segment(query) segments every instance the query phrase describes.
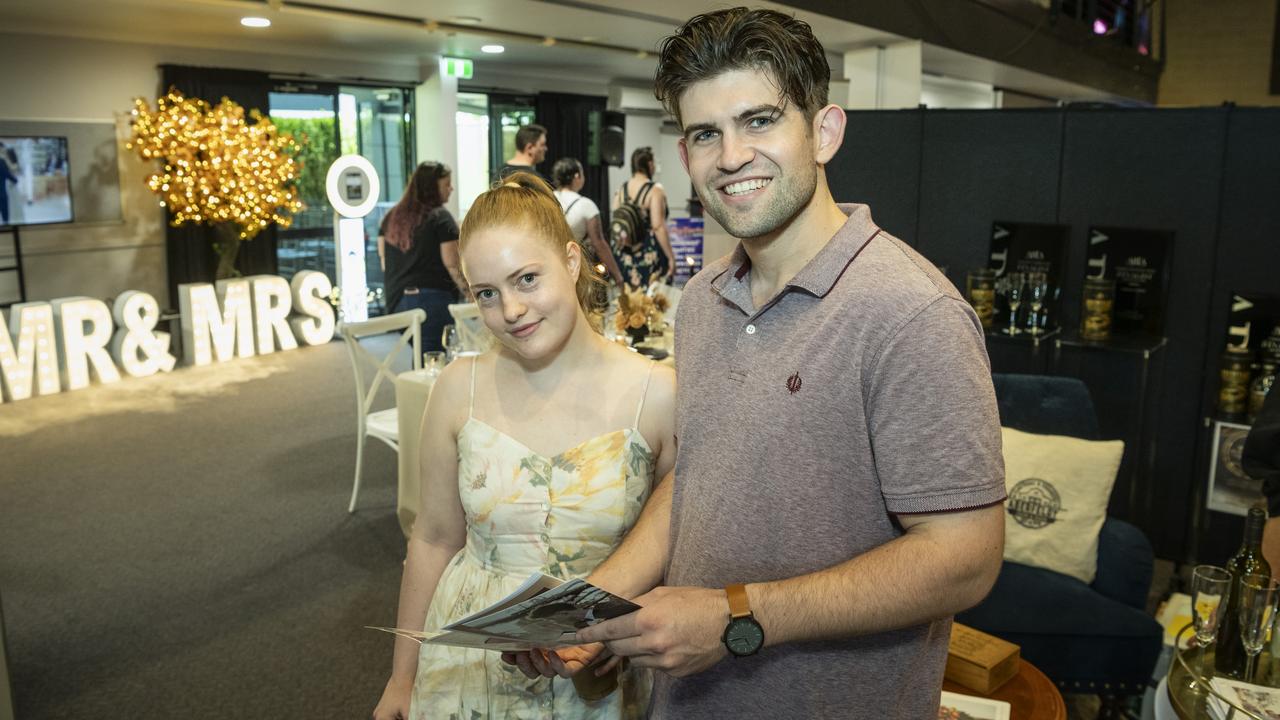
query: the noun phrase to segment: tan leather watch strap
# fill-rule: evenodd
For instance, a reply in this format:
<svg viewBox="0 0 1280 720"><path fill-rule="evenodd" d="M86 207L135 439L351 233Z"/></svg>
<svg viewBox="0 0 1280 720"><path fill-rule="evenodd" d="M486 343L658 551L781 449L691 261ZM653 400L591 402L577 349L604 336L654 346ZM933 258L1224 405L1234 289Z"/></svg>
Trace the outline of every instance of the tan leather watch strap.
<svg viewBox="0 0 1280 720"><path fill-rule="evenodd" d="M732 584L725 587L725 591L727 596L730 612L732 618L738 618L751 616L752 612L750 608L748 596L744 584Z"/></svg>

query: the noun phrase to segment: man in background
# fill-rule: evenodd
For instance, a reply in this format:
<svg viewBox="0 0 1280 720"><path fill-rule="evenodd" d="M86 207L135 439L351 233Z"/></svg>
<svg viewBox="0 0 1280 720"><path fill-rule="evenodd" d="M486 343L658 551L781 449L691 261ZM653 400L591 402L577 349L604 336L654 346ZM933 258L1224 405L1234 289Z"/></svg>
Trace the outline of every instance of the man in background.
<svg viewBox="0 0 1280 720"><path fill-rule="evenodd" d="M498 179L504 179L509 175L518 171L525 171L543 175L534 167L545 159L548 149L546 136L547 132L545 127L535 124L528 124L520 128L515 135L516 154L498 169Z"/></svg>

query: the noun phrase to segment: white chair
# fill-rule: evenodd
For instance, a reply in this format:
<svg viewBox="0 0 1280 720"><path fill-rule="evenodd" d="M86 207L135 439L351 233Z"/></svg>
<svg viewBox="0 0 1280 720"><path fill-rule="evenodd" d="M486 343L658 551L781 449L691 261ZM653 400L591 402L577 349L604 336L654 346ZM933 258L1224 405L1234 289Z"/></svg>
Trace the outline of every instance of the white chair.
<svg viewBox="0 0 1280 720"><path fill-rule="evenodd" d="M491 332L484 323L477 304L473 303L449 304L449 311L454 320L463 353L483 353L491 347L495 339Z"/></svg>
<svg viewBox="0 0 1280 720"><path fill-rule="evenodd" d="M415 370L421 369L423 357L421 350L421 326L427 314L420 308L358 323L343 323L339 329L345 341L351 360L355 377L358 429L357 450L353 490L349 506L349 513L354 511L360 486L363 452L366 436L374 436L398 452L398 421L395 407L374 412L370 410L383 379L390 380L394 386L395 376L391 369L392 363L407 343L412 342L412 365ZM359 342L361 338L388 333L401 330L401 335L393 348L381 358ZM374 366L375 371L366 387L366 363Z"/></svg>

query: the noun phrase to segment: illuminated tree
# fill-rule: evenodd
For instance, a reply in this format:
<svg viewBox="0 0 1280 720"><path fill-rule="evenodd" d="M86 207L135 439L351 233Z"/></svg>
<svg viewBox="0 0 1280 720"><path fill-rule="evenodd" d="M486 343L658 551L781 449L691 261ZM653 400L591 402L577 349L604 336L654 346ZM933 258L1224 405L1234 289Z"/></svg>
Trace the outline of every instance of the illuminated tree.
<svg viewBox="0 0 1280 720"><path fill-rule="evenodd" d="M241 242L249 240L272 223L288 228L294 214L303 208L296 186L300 168L295 159L301 148L293 136L279 132L271 120L255 109L248 114L253 123L246 121L244 108L224 97L216 106L171 89L167 95L157 99L154 111L143 98L136 99L132 115L132 139L125 145L147 160L161 160L163 169L149 176L147 183L170 213L172 225L207 224L218 228L219 241L215 246L219 256L218 280L235 275L234 264Z"/></svg>

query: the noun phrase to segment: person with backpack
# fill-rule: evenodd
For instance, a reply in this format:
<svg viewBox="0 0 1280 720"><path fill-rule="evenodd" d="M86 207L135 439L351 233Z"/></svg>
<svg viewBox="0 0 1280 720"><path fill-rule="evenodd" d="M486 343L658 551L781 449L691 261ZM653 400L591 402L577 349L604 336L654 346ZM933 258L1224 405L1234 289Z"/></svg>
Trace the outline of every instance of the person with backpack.
<svg viewBox="0 0 1280 720"><path fill-rule="evenodd" d="M610 242L626 283L633 287L646 288L655 280L668 281L674 275L675 261L666 226L668 207L664 188L653 180L656 167L652 147L641 147L634 151L631 158L632 177L614 194L610 230Z"/></svg>
<svg viewBox="0 0 1280 720"><path fill-rule="evenodd" d="M580 194L585 182L582 165L576 158L566 157L555 161L552 172L555 188L554 193L562 208L572 233L584 249L592 266L603 265L605 271L621 289L624 284L623 275L603 234L599 208L591 199Z"/></svg>

